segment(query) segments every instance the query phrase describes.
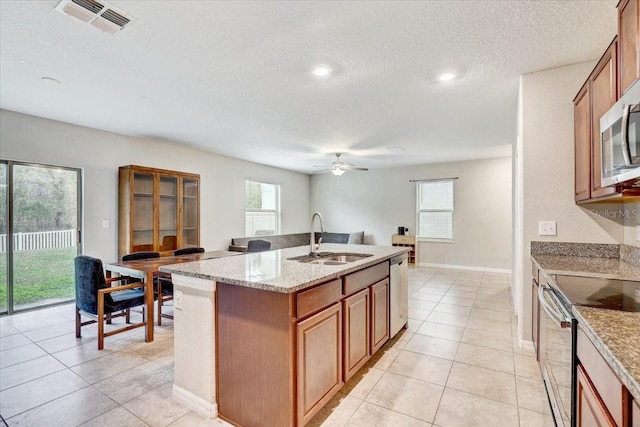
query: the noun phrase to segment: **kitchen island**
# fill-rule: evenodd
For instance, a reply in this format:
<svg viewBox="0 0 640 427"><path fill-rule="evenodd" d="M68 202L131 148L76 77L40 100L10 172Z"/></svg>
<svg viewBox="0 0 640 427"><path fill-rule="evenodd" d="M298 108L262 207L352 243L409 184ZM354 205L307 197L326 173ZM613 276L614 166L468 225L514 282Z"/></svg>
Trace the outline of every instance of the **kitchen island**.
<svg viewBox="0 0 640 427"><path fill-rule="evenodd" d="M326 255L306 263L297 259L309 254L309 246L298 247L162 267L161 272L171 273L174 286L174 396L194 409L212 418L218 416L237 425L249 427L258 425L301 426L316 414L355 372L391 338L390 325L392 317L401 317L406 326L406 273L402 284L390 276L390 259L406 255L407 248L360 245L323 244L321 250ZM405 302L393 304L399 298ZM331 259L327 251L336 255Z"/></svg>

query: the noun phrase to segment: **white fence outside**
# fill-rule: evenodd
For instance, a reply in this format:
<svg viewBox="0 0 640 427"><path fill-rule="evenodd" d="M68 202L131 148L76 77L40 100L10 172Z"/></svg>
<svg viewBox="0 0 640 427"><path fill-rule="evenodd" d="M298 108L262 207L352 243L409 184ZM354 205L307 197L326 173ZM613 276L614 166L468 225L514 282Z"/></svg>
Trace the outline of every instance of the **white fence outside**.
<svg viewBox="0 0 640 427"><path fill-rule="evenodd" d="M39 250L59 248L72 247L76 247L76 230L67 230L43 232L25 233L15 233L13 236L13 251L30 250ZM0 234L0 252L6 252L8 244L6 234Z"/></svg>

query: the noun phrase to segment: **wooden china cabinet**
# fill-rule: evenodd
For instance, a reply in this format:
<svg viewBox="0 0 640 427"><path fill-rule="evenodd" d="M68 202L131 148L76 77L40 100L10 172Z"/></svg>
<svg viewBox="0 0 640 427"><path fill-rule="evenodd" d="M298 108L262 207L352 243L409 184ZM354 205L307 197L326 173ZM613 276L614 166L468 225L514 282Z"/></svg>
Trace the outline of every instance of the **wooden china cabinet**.
<svg viewBox="0 0 640 427"><path fill-rule="evenodd" d="M200 206L200 177L196 174L132 165L119 167L119 205L118 209L119 229L118 253L120 257L129 253L141 251L157 251L164 255L172 255L174 250L179 248L200 246L200 220L199 216Z"/></svg>

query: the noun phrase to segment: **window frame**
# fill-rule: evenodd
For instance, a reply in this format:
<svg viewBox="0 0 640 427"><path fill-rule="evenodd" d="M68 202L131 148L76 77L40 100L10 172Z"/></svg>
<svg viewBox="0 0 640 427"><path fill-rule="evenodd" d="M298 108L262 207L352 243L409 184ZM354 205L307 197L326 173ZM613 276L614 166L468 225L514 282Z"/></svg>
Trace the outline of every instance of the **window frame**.
<svg viewBox="0 0 640 427"><path fill-rule="evenodd" d="M454 224L455 202L455 178L444 178L442 179L433 179L416 182L416 239L419 241L446 243L453 243L455 235ZM435 183L439 183L442 182L451 182L451 209L420 209L421 193L422 186ZM451 214L451 237L442 238L425 236L421 235L422 231L420 227L420 214L424 212L446 212Z"/></svg>
<svg viewBox="0 0 640 427"><path fill-rule="evenodd" d="M275 213L275 230L273 235L277 235L281 234L281 185L277 183L254 179L250 178L246 178L245 181L244 215L245 223L245 232L244 230L245 237L259 237L259 235L249 235L247 227L247 213ZM247 204L248 198L247 187L249 183L253 183L263 185L272 185L275 189L275 209L248 209Z"/></svg>

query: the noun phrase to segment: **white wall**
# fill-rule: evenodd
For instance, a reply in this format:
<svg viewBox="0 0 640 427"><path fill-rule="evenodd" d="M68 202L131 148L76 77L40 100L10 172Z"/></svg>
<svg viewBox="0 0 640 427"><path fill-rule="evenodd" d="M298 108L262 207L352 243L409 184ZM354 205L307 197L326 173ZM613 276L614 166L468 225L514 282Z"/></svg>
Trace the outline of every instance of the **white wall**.
<svg viewBox="0 0 640 427"><path fill-rule="evenodd" d="M511 266L511 157L382 169L365 172L351 171L338 178L330 174L313 175L311 179L311 210L321 212L326 228L330 231L342 232L365 231L365 244L391 245L391 235L395 233L398 226L407 226L411 235L415 233L416 219L416 184L408 182L413 179L460 177L454 183L454 243L421 242L419 250L420 263L426 263L504 269L509 270Z"/></svg>
<svg viewBox="0 0 640 427"><path fill-rule="evenodd" d="M521 97L519 105L522 124L519 131L518 140L522 154L522 177L522 206L518 214L522 216L522 227L518 231L522 236L520 251L522 255L518 260L520 273L515 279L522 296L519 302L519 339L526 341L531 341L531 277L530 244L531 240L542 240L564 242L607 243L622 243L624 233L623 220L620 216L609 218L597 212L622 209L622 205L616 204L598 205L594 207L582 207L574 204L574 166L573 99L594 66L595 62L586 62L521 76ZM557 221L557 237L538 236L538 221Z"/></svg>
<svg viewBox="0 0 640 427"><path fill-rule="evenodd" d="M0 155L1 159L42 163L79 168L83 168L84 188L84 253L110 261L117 258L117 204L118 166L132 164L196 173L201 175L201 245L208 250L226 249L231 238L244 236L244 209L245 177L281 184L282 234L308 231L309 211L309 179L308 175L229 158L182 147L162 141L136 138L68 124L0 109ZM102 228L102 219L110 219L111 227L107 229Z"/></svg>

